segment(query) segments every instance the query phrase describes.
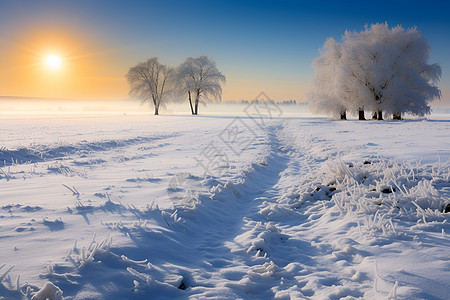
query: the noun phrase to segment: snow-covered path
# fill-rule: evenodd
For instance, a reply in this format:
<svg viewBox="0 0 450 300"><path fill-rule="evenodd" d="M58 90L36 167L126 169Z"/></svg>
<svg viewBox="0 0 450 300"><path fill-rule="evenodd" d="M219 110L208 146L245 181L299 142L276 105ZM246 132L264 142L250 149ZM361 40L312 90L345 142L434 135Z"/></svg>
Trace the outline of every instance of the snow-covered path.
<svg viewBox="0 0 450 300"><path fill-rule="evenodd" d="M182 241L177 252L181 252L189 258L184 265L185 269L181 271L175 267L174 273L169 275L170 271L166 270L164 276L176 278L176 285L186 290L183 295L232 298L249 296L268 297L273 294L270 289L279 283L280 276L272 273L272 268L277 267L272 260L283 261L283 266L287 265L286 257L277 257L275 249L289 237L280 233L270 220L272 216L265 216L259 213L267 211L266 207L276 203L291 187L290 176L285 175L288 169L293 167L297 173L299 160L293 160L290 156L288 150L283 147L278 137L283 127L281 121L264 129L269 147L263 161L258 164L252 164L251 168L238 177L227 183L214 186L211 193L200 196L201 205L196 208L195 217L189 218L189 212L178 211L176 215L186 220L181 235L173 232L173 238ZM169 254L163 261L175 264L180 259ZM175 295L158 295L169 298Z"/></svg>
<svg viewBox="0 0 450 300"><path fill-rule="evenodd" d="M288 167L290 159L286 151L282 146L278 137L282 128L281 124L276 124L266 128L267 140L269 147L267 155L263 163L252 166L252 171L245 174L238 184L228 184L223 187L230 189L233 193L230 198L229 191L219 191L211 196L211 200L222 204L208 212L209 220L196 220L201 224L208 224L204 229L196 228L195 232L203 237L196 249L202 252L202 259L205 265L204 269L199 272L202 278L195 281L200 285L193 289L192 294L203 293L212 297L217 297L226 295L231 298L239 296L244 297L250 293L261 297L271 295L267 291L277 282L268 283L269 278L263 282L251 274L255 272L264 275L264 269L273 267L273 259L279 258L271 258L271 248L289 238L282 234L264 217L259 214L261 207L274 202L286 193L286 187L282 187L283 174ZM212 286L202 286L200 282L211 282Z"/></svg>
<svg viewBox="0 0 450 300"><path fill-rule="evenodd" d="M13 299L29 298L49 280L69 299L171 299L175 298L312 299L374 299L385 298L414 299L449 299L449 214L441 212L450 200L449 141L443 137L450 129L450 122L334 122L322 119L269 119L261 126L248 119L218 118L161 117L156 119L129 116L108 118L38 119L28 125L23 122L1 124L4 132L19 134L20 139L4 133L0 153L6 161L0 171L0 232L1 238L0 267L0 298ZM213 165L212 173L219 172L221 176L207 175L197 160L208 156L206 149L219 149L215 156L229 159L226 165ZM227 139L226 132L233 124L242 129L244 140ZM28 144L26 133L42 135Z"/></svg>

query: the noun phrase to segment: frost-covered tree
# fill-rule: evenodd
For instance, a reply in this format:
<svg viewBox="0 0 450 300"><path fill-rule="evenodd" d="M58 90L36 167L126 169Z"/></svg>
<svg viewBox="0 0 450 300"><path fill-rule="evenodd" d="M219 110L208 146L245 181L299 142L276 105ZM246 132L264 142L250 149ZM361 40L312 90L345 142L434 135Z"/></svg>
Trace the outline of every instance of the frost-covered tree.
<svg viewBox="0 0 450 300"><path fill-rule="evenodd" d="M387 23L373 25L360 32L345 32L341 44L329 38L323 47L321 55L313 61L313 65L315 73L309 98L313 112L340 115L342 111L359 112L360 119L364 117L364 110L374 111L374 117L382 120L382 113L391 114L396 118L400 118L402 113L409 113L422 116L431 112L429 104L431 100L440 98L441 93L437 85L441 75L441 67L437 64L432 64L428 62L431 50L426 40L415 27L405 31L400 25L390 29Z"/></svg>
<svg viewBox="0 0 450 300"><path fill-rule="evenodd" d="M165 104L164 103L168 100L171 93L173 93L176 81L175 80L175 72L173 68L169 66L160 63L157 57L153 57L132 67L125 76L130 86L130 95L135 96L141 99L143 103L150 102L154 104L154 114L158 116L160 106Z"/></svg>
<svg viewBox="0 0 450 300"><path fill-rule="evenodd" d="M312 86L312 90L308 95L311 111L314 113L332 113L335 117L339 117L342 119L346 119L345 95L338 95L337 91L338 81L339 77L334 75L339 70L342 58L342 45L336 42L333 38L329 38L325 43L320 56L313 61L314 75Z"/></svg>
<svg viewBox="0 0 450 300"><path fill-rule="evenodd" d="M226 78L218 69L214 60L210 59L206 56L203 55L196 58L188 57L178 68L178 81L183 95L188 97L192 115L198 115L198 106L200 102L210 100L221 100L222 90L222 85L226 82Z"/></svg>

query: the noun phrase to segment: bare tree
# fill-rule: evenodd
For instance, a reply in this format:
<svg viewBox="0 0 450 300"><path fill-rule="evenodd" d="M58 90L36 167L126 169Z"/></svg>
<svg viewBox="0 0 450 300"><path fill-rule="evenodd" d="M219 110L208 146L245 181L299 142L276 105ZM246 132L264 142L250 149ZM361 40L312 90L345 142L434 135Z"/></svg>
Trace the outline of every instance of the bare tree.
<svg viewBox="0 0 450 300"><path fill-rule="evenodd" d="M226 78L218 69L214 60L209 59L207 56L202 55L196 58L188 57L178 68L178 80L181 87L181 91L183 95L187 94L192 114L197 116L199 102L210 100L221 100L222 90L222 84L226 83Z"/></svg>
<svg viewBox="0 0 450 300"><path fill-rule="evenodd" d="M169 66L160 63L157 57L153 57L132 67L125 76L130 86L130 95L135 96L141 99L143 103L148 102L152 102L154 106L154 114L158 116L160 106L169 99L169 95L174 91L175 81L175 73L173 68Z"/></svg>

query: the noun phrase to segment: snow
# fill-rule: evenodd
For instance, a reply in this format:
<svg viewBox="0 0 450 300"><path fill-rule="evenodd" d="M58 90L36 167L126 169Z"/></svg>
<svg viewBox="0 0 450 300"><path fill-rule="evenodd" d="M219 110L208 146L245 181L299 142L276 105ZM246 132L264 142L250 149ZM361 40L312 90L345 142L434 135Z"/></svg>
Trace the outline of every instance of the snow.
<svg viewBox="0 0 450 300"><path fill-rule="evenodd" d="M44 300L48 299L55 300L61 300L63 299L62 292L60 289L50 282L47 282L42 289L37 292L36 293L31 299L34 300Z"/></svg>
<svg viewBox="0 0 450 300"><path fill-rule="evenodd" d="M0 299L75 299L222 298L284 299L295 298L328 299L372 299L387 298L410 299L450 299L449 213L442 212L450 201L450 119L448 115L408 121L333 121L312 116L260 118L220 116L155 116L107 114L49 115L2 115L0 122L0 235Z"/></svg>

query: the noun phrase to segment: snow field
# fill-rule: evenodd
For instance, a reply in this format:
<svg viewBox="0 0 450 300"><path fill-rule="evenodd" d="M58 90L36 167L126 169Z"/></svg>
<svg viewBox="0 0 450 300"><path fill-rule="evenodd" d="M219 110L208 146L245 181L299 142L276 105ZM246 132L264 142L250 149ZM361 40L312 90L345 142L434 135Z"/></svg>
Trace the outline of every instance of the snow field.
<svg viewBox="0 0 450 300"><path fill-rule="evenodd" d="M2 247L0 261L4 266L0 271L0 296L6 298L58 299L60 294L69 299L146 299L150 296L158 298L269 298L355 299L359 298L446 299L450 296L448 253L449 214L442 213L450 199L449 142L445 137L450 125L449 121L391 122L334 122L322 119L276 119L259 126L248 119L218 118L162 117L125 116L127 117L73 118L69 127L64 119L36 119L27 126L24 122L7 122L2 130L18 130L20 139L5 136L0 156L6 160L0 173L1 225ZM213 148L220 149L212 156L222 158L206 172L199 162L209 156ZM242 131L240 139L228 138L230 123ZM42 133L41 143L24 138L30 130ZM96 130L96 124L102 124L103 130ZM47 137L44 128L52 128Z"/></svg>

